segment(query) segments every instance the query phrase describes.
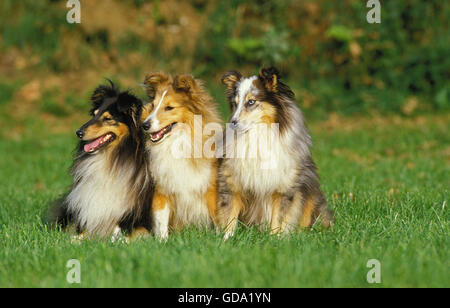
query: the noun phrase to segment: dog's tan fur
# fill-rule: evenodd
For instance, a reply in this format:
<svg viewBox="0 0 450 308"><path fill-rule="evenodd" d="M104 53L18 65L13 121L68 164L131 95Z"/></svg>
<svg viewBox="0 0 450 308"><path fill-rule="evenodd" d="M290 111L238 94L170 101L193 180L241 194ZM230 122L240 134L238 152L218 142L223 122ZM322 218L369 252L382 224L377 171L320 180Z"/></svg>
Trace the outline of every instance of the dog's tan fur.
<svg viewBox="0 0 450 308"><path fill-rule="evenodd" d="M176 141L183 138L194 144L194 115L202 115L202 130L209 123L221 123L214 101L204 89L201 82L188 75L180 75L173 77L160 73L149 73L144 82L151 102L145 106L142 115L143 126L148 125L146 146L151 153L150 170L155 180L156 187L152 208L153 230L156 235L163 239L168 237L169 229L180 229L188 225L212 226L216 216L217 193L216 182L218 166L216 158L197 157L193 156L184 158L174 157L171 150ZM157 142L151 140L152 133L160 131L166 127L174 127ZM202 145L212 136L203 134ZM186 127L190 127L190 131L186 131ZM215 142L212 147L216 147Z"/></svg>

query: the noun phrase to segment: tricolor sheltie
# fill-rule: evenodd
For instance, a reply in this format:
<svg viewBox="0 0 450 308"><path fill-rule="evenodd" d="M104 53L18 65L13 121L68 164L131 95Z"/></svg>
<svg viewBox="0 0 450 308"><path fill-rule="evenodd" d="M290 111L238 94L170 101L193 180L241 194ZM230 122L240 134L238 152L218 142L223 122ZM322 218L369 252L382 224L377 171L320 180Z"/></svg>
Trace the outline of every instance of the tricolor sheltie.
<svg viewBox="0 0 450 308"><path fill-rule="evenodd" d="M221 131L221 121L214 102L204 89L200 81L196 80L191 75L180 75L173 77L160 73L151 73L146 76L144 84L151 102L145 106L141 117L146 136L146 146L151 153L152 157L149 168L155 182L155 191L152 203L152 227L155 235L161 239L167 239L170 229L178 230L186 226L194 225L199 226L212 226L215 220L217 197L216 199L217 160L214 155L203 155L208 149L214 153L215 142L209 143L212 131L206 131L207 126L211 125Z"/></svg>
<svg viewBox="0 0 450 308"><path fill-rule="evenodd" d="M281 82L278 71L274 67L260 70L259 75L246 78L236 71L227 72L222 78L222 82L227 86L226 92L232 113L230 124L237 133L237 142L244 148L243 153L250 153L252 144L248 140L258 125L278 124L277 136L269 144L269 150L276 147L275 168L262 168L261 157L236 157L224 159L220 167L218 181L218 221L225 232L225 239L234 234L238 219L249 225L257 225L270 227L271 232L280 234L294 230L299 227L311 227L321 215L321 224L328 227L333 220L333 216L321 191L315 165L311 157L309 149L311 142L302 114L295 101L293 93L288 86ZM229 140L227 140L227 151L229 151Z"/></svg>
<svg viewBox="0 0 450 308"><path fill-rule="evenodd" d="M75 133L81 139L78 145L74 162L72 167L73 183L71 190L62 200L58 207L56 218L62 225L73 224L77 227L77 231L84 236L118 236L122 230L129 232L139 227L150 229L150 218L149 213L153 191L153 186L148 166L149 156L146 152L139 123L142 110L142 101L128 92L122 92L112 83L108 86L99 86L91 96L92 106L91 112L92 118Z"/></svg>

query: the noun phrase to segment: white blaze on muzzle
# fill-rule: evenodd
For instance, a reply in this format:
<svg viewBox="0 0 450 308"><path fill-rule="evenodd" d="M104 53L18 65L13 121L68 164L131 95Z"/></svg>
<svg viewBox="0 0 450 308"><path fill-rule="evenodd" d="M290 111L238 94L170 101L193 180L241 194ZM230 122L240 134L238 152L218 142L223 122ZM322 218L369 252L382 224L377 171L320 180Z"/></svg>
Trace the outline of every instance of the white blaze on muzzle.
<svg viewBox="0 0 450 308"><path fill-rule="evenodd" d="M231 119L236 121L239 122L239 118L241 113L244 108L246 102L245 99L248 93L254 90L253 82L259 77L255 76L250 76L252 77L245 78L240 81L237 87L238 104L237 105L236 110L232 116Z"/></svg>
<svg viewBox="0 0 450 308"><path fill-rule="evenodd" d="M157 106L149 116L145 119L143 123L148 122L146 121L152 120L151 126L156 125L157 128L159 125L159 123L156 116L158 111L159 110L167 92L167 90L165 90L162 95L161 99L160 99L158 104Z"/></svg>

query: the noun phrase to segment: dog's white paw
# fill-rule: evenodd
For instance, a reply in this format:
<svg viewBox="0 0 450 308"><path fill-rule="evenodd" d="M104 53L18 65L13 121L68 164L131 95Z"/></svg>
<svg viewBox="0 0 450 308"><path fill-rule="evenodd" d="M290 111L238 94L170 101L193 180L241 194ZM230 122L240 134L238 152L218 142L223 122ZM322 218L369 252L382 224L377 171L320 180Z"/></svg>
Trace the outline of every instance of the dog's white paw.
<svg viewBox="0 0 450 308"><path fill-rule="evenodd" d="M128 244L129 243L129 239L127 237L123 236L122 231L120 228L120 227L116 226L110 239L112 243L116 243L116 242L120 243L124 243Z"/></svg>
<svg viewBox="0 0 450 308"><path fill-rule="evenodd" d="M167 241L169 236L168 231L167 232L163 232L159 234L156 236L158 240L162 243L168 242Z"/></svg>
<svg viewBox="0 0 450 308"><path fill-rule="evenodd" d="M71 238L71 243L74 244L82 244L80 243L88 237L84 234L86 233L80 233L82 234L73 235Z"/></svg>
<svg viewBox="0 0 450 308"><path fill-rule="evenodd" d="M226 241L234 235L234 232L232 231L227 231L224 236L223 241Z"/></svg>

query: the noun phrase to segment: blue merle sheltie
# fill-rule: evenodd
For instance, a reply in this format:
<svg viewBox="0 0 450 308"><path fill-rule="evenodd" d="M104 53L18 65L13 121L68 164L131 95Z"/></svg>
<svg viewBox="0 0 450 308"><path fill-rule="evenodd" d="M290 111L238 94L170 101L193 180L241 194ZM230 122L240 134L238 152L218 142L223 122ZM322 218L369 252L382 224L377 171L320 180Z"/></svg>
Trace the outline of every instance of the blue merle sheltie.
<svg viewBox="0 0 450 308"><path fill-rule="evenodd" d="M69 225L75 226L80 237L93 236L110 236L114 238L122 234L122 230L128 232L150 230L150 219L149 215L153 193L153 183L149 173L148 162L149 156L146 152L140 127L140 118L142 110L142 101L127 91L121 92L111 81L109 85L103 85L98 87L91 96L92 108L90 112L93 117L75 132L80 141L77 147L71 173L73 177L73 184L69 193L59 201L53 209L53 221L57 221L64 227Z"/></svg>
<svg viewBox="0 0 450 308"><path fill-rule="evenodd" d="M269 227L272 233L282 234L303 227L310 227L320 218L321 225L328 226L333 222L333 214L328 208L325 198L320 188L319 179L309 150L311 139L306 127L303 115L296 103L292 90L280 80L280 74L274 67L261 69L258 75L244 78L239 72L230 71L222 77L232 114L230 121L231 128L236 131L235 142L226 141L227 155L230 151L230 145L240 144L242 153L248 153L256 149L252 147L251 136L261 136L257 130L258 126L278 124L275 137L264 151L258 152L253 157L232 155L225 157L220 166L218 180L218 211L217 218L227 238L233 235L238 220L248 225L256 225ZM264 158L258 156L276 149L273 157L275 165L263 167Z"/></svg>

